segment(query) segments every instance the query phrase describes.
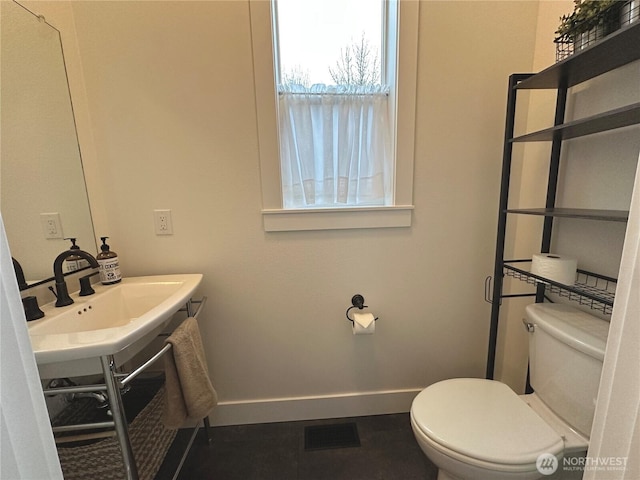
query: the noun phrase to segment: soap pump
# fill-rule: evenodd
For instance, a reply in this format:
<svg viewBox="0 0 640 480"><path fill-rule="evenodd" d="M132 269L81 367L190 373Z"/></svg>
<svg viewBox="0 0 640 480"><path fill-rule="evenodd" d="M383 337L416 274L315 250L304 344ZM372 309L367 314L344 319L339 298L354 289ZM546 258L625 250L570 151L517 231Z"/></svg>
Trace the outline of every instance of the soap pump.
<svg viewBox="0 0 640 480"><path fill-rule="evenodd" d="M96 258L100 267L100 280L103 285L108 285L117 283L121 281L121 276L118 257L116 253L110 250L110 248L106 241L109 237L100 237L103 243L101 246L101 251Z"/></svg>
<svg viewBox="0 0 640 480"><path fill-rule="evenodd" d="M79 261L83 259L79 256L75 255L69 255L66 259L64 265L64 269L66 273L74 272L80 269ZM70 240L72 244L70 248L71 251L76 251L81 249L76 243L76 238L70 237L72 238L65 238L65 240Z"/></svg>

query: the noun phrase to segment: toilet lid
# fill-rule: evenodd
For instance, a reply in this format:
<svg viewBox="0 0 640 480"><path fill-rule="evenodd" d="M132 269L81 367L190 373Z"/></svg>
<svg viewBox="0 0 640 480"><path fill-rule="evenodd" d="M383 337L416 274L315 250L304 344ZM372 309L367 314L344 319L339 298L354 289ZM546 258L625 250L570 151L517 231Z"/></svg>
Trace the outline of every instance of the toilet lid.
<svg viewBox="0 0 640 480"><path fill-rule="evenodd" d="M540 454L545 453L556 455L563 451L563 439L505 384L490 380L465 378L441 381L428 387L415 397L411 409L414 421L423 433L433 441L451 450L473 459L500 464L519 465L535 463Z"/></svg>

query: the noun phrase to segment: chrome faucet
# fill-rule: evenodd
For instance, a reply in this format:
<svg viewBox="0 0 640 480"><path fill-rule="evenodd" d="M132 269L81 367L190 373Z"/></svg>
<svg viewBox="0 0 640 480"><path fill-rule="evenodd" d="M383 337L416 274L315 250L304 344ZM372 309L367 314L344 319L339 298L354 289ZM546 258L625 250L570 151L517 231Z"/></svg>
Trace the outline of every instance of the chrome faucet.
<svg viewBox="0 0 640 480"><path fill-rule="evenodd" d="M99 268L99 265L95 257L83 250L75 249L65 251L58 255L54 262L53 267L54 276L56 288L56 293L57 299L55 305L56 307L60 307L70 305L74 302L69 295L68 290L62 270L63 261L70 256L75 255L83 258L88 261L92 268Z"/></svg>

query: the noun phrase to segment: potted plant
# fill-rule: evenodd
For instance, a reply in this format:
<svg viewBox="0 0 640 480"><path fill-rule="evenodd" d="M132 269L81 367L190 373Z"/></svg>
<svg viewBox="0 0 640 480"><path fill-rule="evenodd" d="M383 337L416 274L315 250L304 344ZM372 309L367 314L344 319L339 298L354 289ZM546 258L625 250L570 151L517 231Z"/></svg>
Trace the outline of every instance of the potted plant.
<svg viewBox="0 0 640 480"><path fill-rule="evenodd" d="M561 17L561 22L557 31L556 43L572 43L574 51L585 47L602 38L615 29L618 25L612 25L612 11L621 4L616 0L574 0L575 6L572 13Z"/></svg>

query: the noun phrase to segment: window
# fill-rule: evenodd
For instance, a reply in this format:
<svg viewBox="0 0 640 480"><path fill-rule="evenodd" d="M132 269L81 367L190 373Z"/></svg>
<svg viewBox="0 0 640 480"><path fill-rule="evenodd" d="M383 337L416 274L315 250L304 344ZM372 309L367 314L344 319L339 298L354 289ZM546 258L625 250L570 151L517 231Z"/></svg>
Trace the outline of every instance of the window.
<svg viewBox="0 0 640 480"><path fill-rule="evenodd" d="M278 103L279 135L283 208L300 208L387 205L392 203L393 158L391 151L392 102L388 97L394 93L386 79L395 77L395 62L380 62L386 57L382 42L384 7L394 8L397 4L377 0L324 0L320 2L293 0L272 0L274 24L274 53ZM394 51L395 35L390 35L388 45Z"/></svg>
<svg viewBox="0 0 640 480"><path fill-rule="evenodd" d="M279 0L275 3L253 0L250 2L263 198L265 230L286 230L344 228L362 228L410 225L412 204L413 136L414 131L418 1L378 1L362 0L310 2L297 0ZM314 31L324 18L333 23L325 34ZM322 42L304 43L304 33Z"/></svg>

